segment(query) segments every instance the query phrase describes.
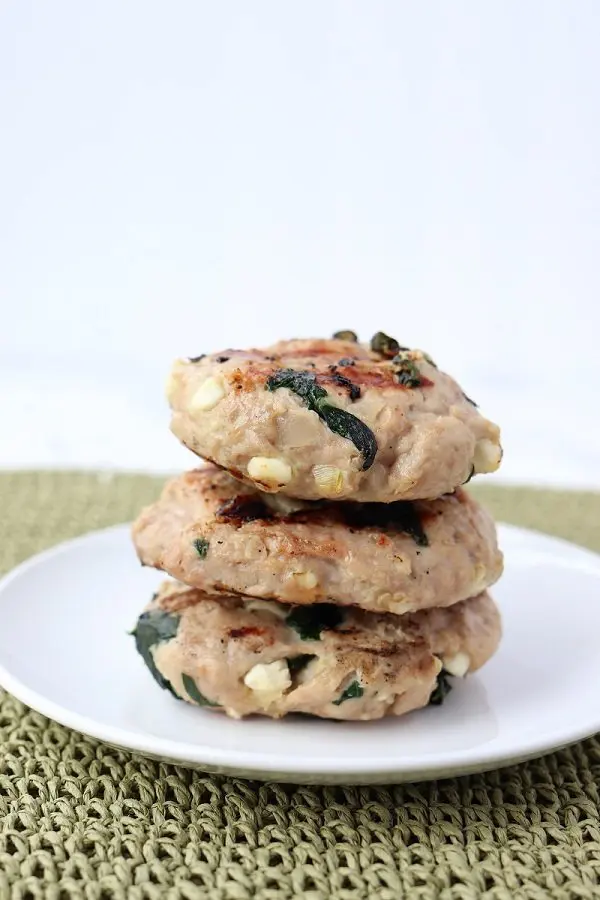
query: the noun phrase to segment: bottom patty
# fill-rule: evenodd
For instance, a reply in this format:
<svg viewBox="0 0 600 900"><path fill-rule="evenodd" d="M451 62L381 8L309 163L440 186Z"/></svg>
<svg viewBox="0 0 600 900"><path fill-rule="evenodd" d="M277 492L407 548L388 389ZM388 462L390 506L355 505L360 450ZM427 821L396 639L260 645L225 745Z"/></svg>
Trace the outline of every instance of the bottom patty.
<svg viewBox="0 0 600 900"><path fill-rule="evenodd" d="M133 633L137 647L158 683L177 697L197 705L220 710L235 718L256 714L278 718L292 712L335 719L366 720L405 713L428 704L441 702L450 685L448 675L461 677L481 667L495 653L502 633L499 611L487 592L445 608L434 608L401 616L371 613L351 607L318 604L307 607L221 594L216 597L173 581L164 582L139 619Z"/></svg>

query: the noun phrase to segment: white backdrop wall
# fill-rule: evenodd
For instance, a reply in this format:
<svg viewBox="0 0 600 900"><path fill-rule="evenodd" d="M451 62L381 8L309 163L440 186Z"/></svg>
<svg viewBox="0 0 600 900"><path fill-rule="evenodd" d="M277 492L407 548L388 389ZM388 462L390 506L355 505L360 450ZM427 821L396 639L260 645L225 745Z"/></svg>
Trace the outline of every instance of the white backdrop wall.
<svg viewBox="0 0 600 900"><path fill-rule="evenodd" d="M594 0L430 0L305 0L301 3L278 0L108 0L104 2L3 0L0 14L0 465L90 465L169 468L190 460L167 433L161 385L171 357L353 326L366 337L382 327L406 343L424 346L505 426L505 478L600 485L598 415L600 306L600 103L600 4Z"/></svg>

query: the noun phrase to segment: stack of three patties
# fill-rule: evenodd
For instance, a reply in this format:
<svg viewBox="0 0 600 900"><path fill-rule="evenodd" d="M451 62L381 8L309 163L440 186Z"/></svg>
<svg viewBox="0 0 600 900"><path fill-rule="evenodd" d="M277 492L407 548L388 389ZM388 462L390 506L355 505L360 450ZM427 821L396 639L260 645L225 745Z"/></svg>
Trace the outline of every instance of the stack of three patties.
<svg viewBox="0 0 600 900"><path fill-rule="evenodd" d="M496 470L501 458L498 428L484 418L454 380L438 369L427 354L406 348L380 332L365 347L348 331L327 340L287 340L264 350L228 351L175 363L167 393L173 411L172 430L188 448L212 463L168 482L159 501L141 512L132 532L140 560L176 578L163 584L141 616L134 631L137 647L158 683L181 699L238 717L255 713L275 717L298 712L339 719L372 719L401 714L443 699L453 676L462 677L482 666L496 650L501 632L499 612L486 590L502 573L502 559L492 518L461 486L475 474Z"/></svg>

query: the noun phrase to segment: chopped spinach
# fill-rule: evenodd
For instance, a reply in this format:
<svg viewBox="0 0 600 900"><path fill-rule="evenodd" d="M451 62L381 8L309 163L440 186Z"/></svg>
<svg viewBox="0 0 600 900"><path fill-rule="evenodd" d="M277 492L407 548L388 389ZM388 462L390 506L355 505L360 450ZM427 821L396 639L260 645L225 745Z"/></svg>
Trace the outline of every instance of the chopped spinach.
<svg viewBox="0 0 600 900"><path fill-rule="evenodd" d="M287 388L302 398L312 410L318 412L328 395L325 389L318 385L314 374L303 370L279 369L269 377L266 383L266 389L272 392L281 388Z"/></svg>
<svg viewBox="0 0 600 900"><path fill-rule="evenodd" d="M332 604L321 603L304 606L298 606L293 609L286 618L286 623L296 631L302 640L320 640L322 630L333 630L344 621L344 613L340 608Z"/></svg>
<svg viewBox="0 0 600 900"><path fill-rule="evenodd" d="M199 690L194 679L190 676L184 673L182 675L182 681L184 689L191 699L201 706L219 706L220 704L209 701Z"/></svg>
<svg viewBox="0 0 600 900"><path fill-rule="evenodd" d="M141 614L132 633L134 637L137 649L157 683L163 688L171 692L175 697L179 698L172 685L157 669L153 656L153 648L159 644L169 641L176 636L180 620L179 616L167 612L160 609L150 609Z"/></svg>
<svg viewBox="0 0 600 900"><path fill-rule="evenodd" d="M341 694L337 700L333 701L333 705L339 706L344 702L349 699L359 698L363 696L364 690L357 680L353 680L350 684Z"/></svg>
<svg viewBox="0 0 600 900"><path fill-rule="evenodd" d="M266 389L273 392L281 388L286 388L299 396L326 424L333 432L351 441L363 456L362 470L367 470L372 466L378 448L374 434L362 421L350 413L331 404L326 390L318 384L315 374L306 371L289 369L280 369L271 375L266 381Z"/></svg>
<svg viewBox="0 0 600 900"><path fill-rule="evenodd" d="M200 354L199 356L187 358L190 363L196 363L200 361L206 357L206 354Z"/></svg>
<svg viewBox="0 0 600 900"><path fill-rule="evenodd" d="M475 466L472 466L471 469L470 473L466 480L462 484L465 485L469 483L474 476L475 474Z"/></svg>
<svg viewBox="0 0 600 900"><path fill-rule="evenodd" d="M442 705L446 697L452 689L452 685L449 674L446 670L442 669L438 676L437 683L429 699L429 705L433 705L437 706Z"/></svg>
<svg viewBox="0 0 600 900"><path fill-rule="evenodd" d="M316 655L312 654L301 654L296 656L287 658L287 662L289 671L292 676L297 674L309 664L312 660L316 658Z"/></svg>
<svg viewBox="0 0 600 900"><path fill-rule="evenodd" d="M209 541L202 538L198 538L193 541L193 544L199 557L203 559L206 558L209 546Z"/></svg>
<svg viewBox="0 0 600 900"><path fill-rule="evenodd" d="M424 381L418 368L414 361L406 359L400 359L398 368L395 371L395 375L399 383L406 387L415 388L423 385Z"/></svg>
<svg viewBox="0 0 600 900"><path fill-rule="evenodd" d="M346 411L327 404L322 407L319 415L326 423L330 430L342 437L351 441L363 456L363 463L361 467L363 471L369 469L373 463L378 449L376 439L372 431L359 419Z"/></svg>
<svg viewBox="0 0 600 900"><path fill-rule="evenodd" d="M432 366L437 369L437 365L436 364L430 355L426 353L423 353L423 356L426 361Z"/></svg>
<svg viewBox="0 0 600 900"><path fill-rule="evenodd" d="M341 330L333 333L333 339L340 340L357 343L358 342L358 338L357 334L353 331L349 330Z"/></svg>
<svg viewBox="0 0 600 900"><path fill-rule="evenodd" d="M386 358L393 358L398 352L408 350L409 348L400 346L397 340L380 331L373 336L370 342L370 347L372 351L377 353Z"/></svg>
<svg viewBox="0 0 600 900"><path fill-rule="evenodd" d="M373 464L378 448L374 433L360 419L341 409L329 405L323 407L321 416L331 431L352 442L363 457L362 471L368 470Z"/></svg>
<svg viewBox="0 0 600 900"><path fill-rule="evenodd" d="M338 365L345 367L351 366L355 366L356 365L356 361L352 358L348 357L343 357L338 361Z"/></svg>
<svg viewBox="0 0 600 900"><path fill-rule="evenodd" d="M465 400L476 408L478 408L478 404L474 401L467 395L463 391L463 396Z"/></svg>
<svg viewBox="0 0 600 900"><path fill-rule="evenodd" d="M229 361L230 357L225 355L221 355L216 357L216 362L219 363L223 363Z"/></svg>

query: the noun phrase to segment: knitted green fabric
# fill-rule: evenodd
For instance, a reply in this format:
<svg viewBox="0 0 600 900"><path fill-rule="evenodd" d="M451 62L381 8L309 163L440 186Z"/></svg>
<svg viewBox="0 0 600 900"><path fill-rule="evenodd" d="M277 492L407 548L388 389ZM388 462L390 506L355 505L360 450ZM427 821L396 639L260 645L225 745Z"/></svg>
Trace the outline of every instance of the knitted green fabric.
<svg viewBox="0 0 600 900"><path fill-rule="evenodd" d="M0 900L76 900L163 900L284 900L301 896L310 900L397 900L404 897L416 900L530 900L600 897L600 740L595 738L534 762L488 774L411 786L324 788L256 783L210 776L137 757L90 740L29 711L9 695L0 693ZM129 518L158 493L159 480L144 476L98 476L91 473L0 473L1 523L0 568L6 570L27 556L69 536ZM486 487L476 490L499 518L552 532L600 551L600 495Z"/></svg>

